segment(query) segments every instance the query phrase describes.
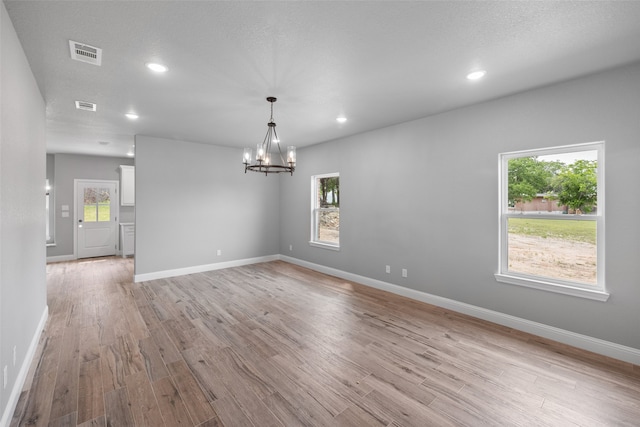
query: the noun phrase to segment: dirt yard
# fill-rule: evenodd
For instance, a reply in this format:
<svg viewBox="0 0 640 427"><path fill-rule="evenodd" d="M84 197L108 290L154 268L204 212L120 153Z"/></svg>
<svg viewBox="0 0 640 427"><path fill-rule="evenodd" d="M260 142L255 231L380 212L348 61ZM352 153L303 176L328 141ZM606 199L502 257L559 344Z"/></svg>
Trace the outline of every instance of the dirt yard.
<svg viewBox="0 0 640 427"><path fill-rule="evenodd" d="M513 234L509 235L509 269L513 271L579 282L589 284L596 284L596 246L588 243L552 238L546 238ZM339 239L339 214L331 212L321 217L320 231L320 240L337 243Z"/></svg>
<svg viewBox="0 0 640 427"><path fill-rule="evenodd" d="M545 238L513 234L509 235L509 269L514 271L580 282L590 284L596 284L596 246L592 244L551 238Z"/></svg>

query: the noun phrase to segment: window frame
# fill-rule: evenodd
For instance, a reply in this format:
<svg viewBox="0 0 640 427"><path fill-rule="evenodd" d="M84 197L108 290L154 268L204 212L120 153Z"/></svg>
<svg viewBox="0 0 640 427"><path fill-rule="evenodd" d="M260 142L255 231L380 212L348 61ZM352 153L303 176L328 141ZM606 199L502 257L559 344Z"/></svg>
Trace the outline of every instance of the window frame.
<svg viewBox="0 0 640 427"><path fill-rule="evenodd" d="M45 179L45 195L46 235L45 234L46 241L46 246L51 247L56 246L55 239L55 211L54 204L55 200L54 187L51 183L49 179Z"/></svg>
<svg viewBox="0 0 640 427"><path fill-rule="evenodd" d="M329 212L330 211L339 211L339 208L322 208L318 206L318 183L321 178L330 178L335 177L340 178L340 174L336 172L334 173L320 174L311 176L311 207L310 236L309 245L316 247L337 251L340 251L340 239L338 236L338 243L328 242L329 241L316 240L315 237L319 235L318 231L319 225L319 213L323 211Z"/></svg>
<svg viewBox="0 0 640 427"><path fill-rule="evenodd" d="M594 142L536 149L499 153L499 207L498 211L499 227L499 255L498 270L494 278L499 282L601 301L607 301L610 295L606 290L605 281L605 185L604 181L605 173L605 141ZM508 205L508 164L510 160L515 158L579 152L583 151L597 151L597 209L595 215L562 214L564 215L537 213L510 213ZM596 221L596 285L591 285L565 280L511 271L508 268L508 218L525 218L527 217L541 219Z"/></svg>

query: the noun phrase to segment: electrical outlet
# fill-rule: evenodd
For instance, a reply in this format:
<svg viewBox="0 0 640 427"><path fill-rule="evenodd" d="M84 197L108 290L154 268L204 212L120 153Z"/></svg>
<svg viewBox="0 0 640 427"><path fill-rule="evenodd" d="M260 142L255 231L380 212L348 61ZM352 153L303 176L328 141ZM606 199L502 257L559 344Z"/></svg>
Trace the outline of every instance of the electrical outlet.
<svg viewBox="0 0 640 427"><path fill-rule="evenodd" d="M407 278L407 269L402 269L402 276L403 278Z"/></svg>
<svg viewBox="0 0 640 427"><path fill-rule="evenodd" d="M391 272L391 267L388 265L386 265L385 270L387 274L390 274Z"/></svg>
<svg viewBox="0 0 640 427"><path fill-rule="evenodd" d="M17 348L15 345L13 348L13 365L15 368L17 356Z"/></svg>
<svg viewBox="0 0 640 427"><path fill-rule="evenodd" d="M3 388L6 388L8 381L8 367L6 364L3 371Z"/></svg>
<svg viewBox="0 0 640 427"><path fill-rule="evenodd" d="M222 254L222 252L219 248L217 251L217 256L221 256Z"/></svg>
<svg viewBox="0 0 640 427"><path fill-rule="evenodd" d="M291 243L289 246L289 251L292 251L293 250L293 246Z"/></svg>

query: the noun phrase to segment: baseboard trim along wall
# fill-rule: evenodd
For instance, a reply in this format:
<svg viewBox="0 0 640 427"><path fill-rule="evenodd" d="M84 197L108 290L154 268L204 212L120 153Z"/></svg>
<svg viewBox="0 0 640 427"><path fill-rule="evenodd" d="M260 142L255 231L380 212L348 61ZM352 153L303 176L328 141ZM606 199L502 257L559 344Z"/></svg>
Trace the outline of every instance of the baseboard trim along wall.
<svg viewBox="0 0 640 427"><path fill-rule="evenodd" d="M280 255L271 255L267 256L230 261L203 265L194 266L188 267L134 275L134 282L138 282L165 278L197 273L247 265L278 260L280 259Z"/></svg>
<svg viewBox="0 0 640 427"><path fill-rule="evenodd" d="M281 255L280 260L327 274L402 296L444 308L518 330L582 349L640 366L640 349L625 346L531 321L513 316L415 290L354 274L287 256Z"/></svg>
<svg viewBox="0 0 640 427"><path fill-rule="evenodd" d="M46 259L46 263L71 261L76 260L76 257L73 255L62 255L60 256L55 256L47 257Z"/></svg>
<svg viewBox="0 0 640 427"><path fill-rule="evenodd" d="M45 327L48 317L48 306L45 307L39 323L23 360L15 382L11 391L7 404L0 420L0 427L7 427L9 426L27 377L32 362L37 350L41 334Z"/></svg>

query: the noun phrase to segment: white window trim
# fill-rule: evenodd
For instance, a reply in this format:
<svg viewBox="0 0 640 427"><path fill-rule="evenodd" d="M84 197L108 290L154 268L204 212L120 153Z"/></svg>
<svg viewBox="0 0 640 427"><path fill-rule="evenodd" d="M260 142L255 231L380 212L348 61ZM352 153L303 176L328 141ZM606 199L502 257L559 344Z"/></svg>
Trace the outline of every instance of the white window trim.
<svg viewBox="0 0 640 427"><path fill-rule="evenodd" d="M558 147L503 153L499 155L499 259L498 272L494 275L497 281L504 283L557 293L601 301L607 301L610 295L606 290L605 281L605 237L605 199L604 170L605 166L604 155L604 141L571 145ZM598 185L597 212L595 216L575 215L568 214L560 216L540 214L509 213L507 209L508 191L508 161L514 158L532 156L537 156L594 150L598 152L598 166L597 173ZM507 243L508 231L508 221L510 217L520 218L524 217L558 219L565 220L583 220L596 221L597 263L597 286L583 285L579 283L508 271L508 247Z"/></svg>
<svg viewBox="0 0 640 427"><path fill-rule="evenodd" d="M316 206L317 190L317 186L316 186L318 179L323 178L336 177L340 178L340 174L336 172L337 173L331 173L315 175L311 176L311 222L309 246L338 251L340 251L340 243L336 244L329 242L314 240L316 233L317 222L316 219L316 210L323 210L328 211L336 209L324 208L321 209Z"/></svg>
<svg viewBox="0 0 640 427"><path fill-rule="evenodd" d="M46 210L46 245L48 247L56 246L55 241L55 218L54 195L54 188L50 183L49 179L45 179L45 184Z"/></svg>

